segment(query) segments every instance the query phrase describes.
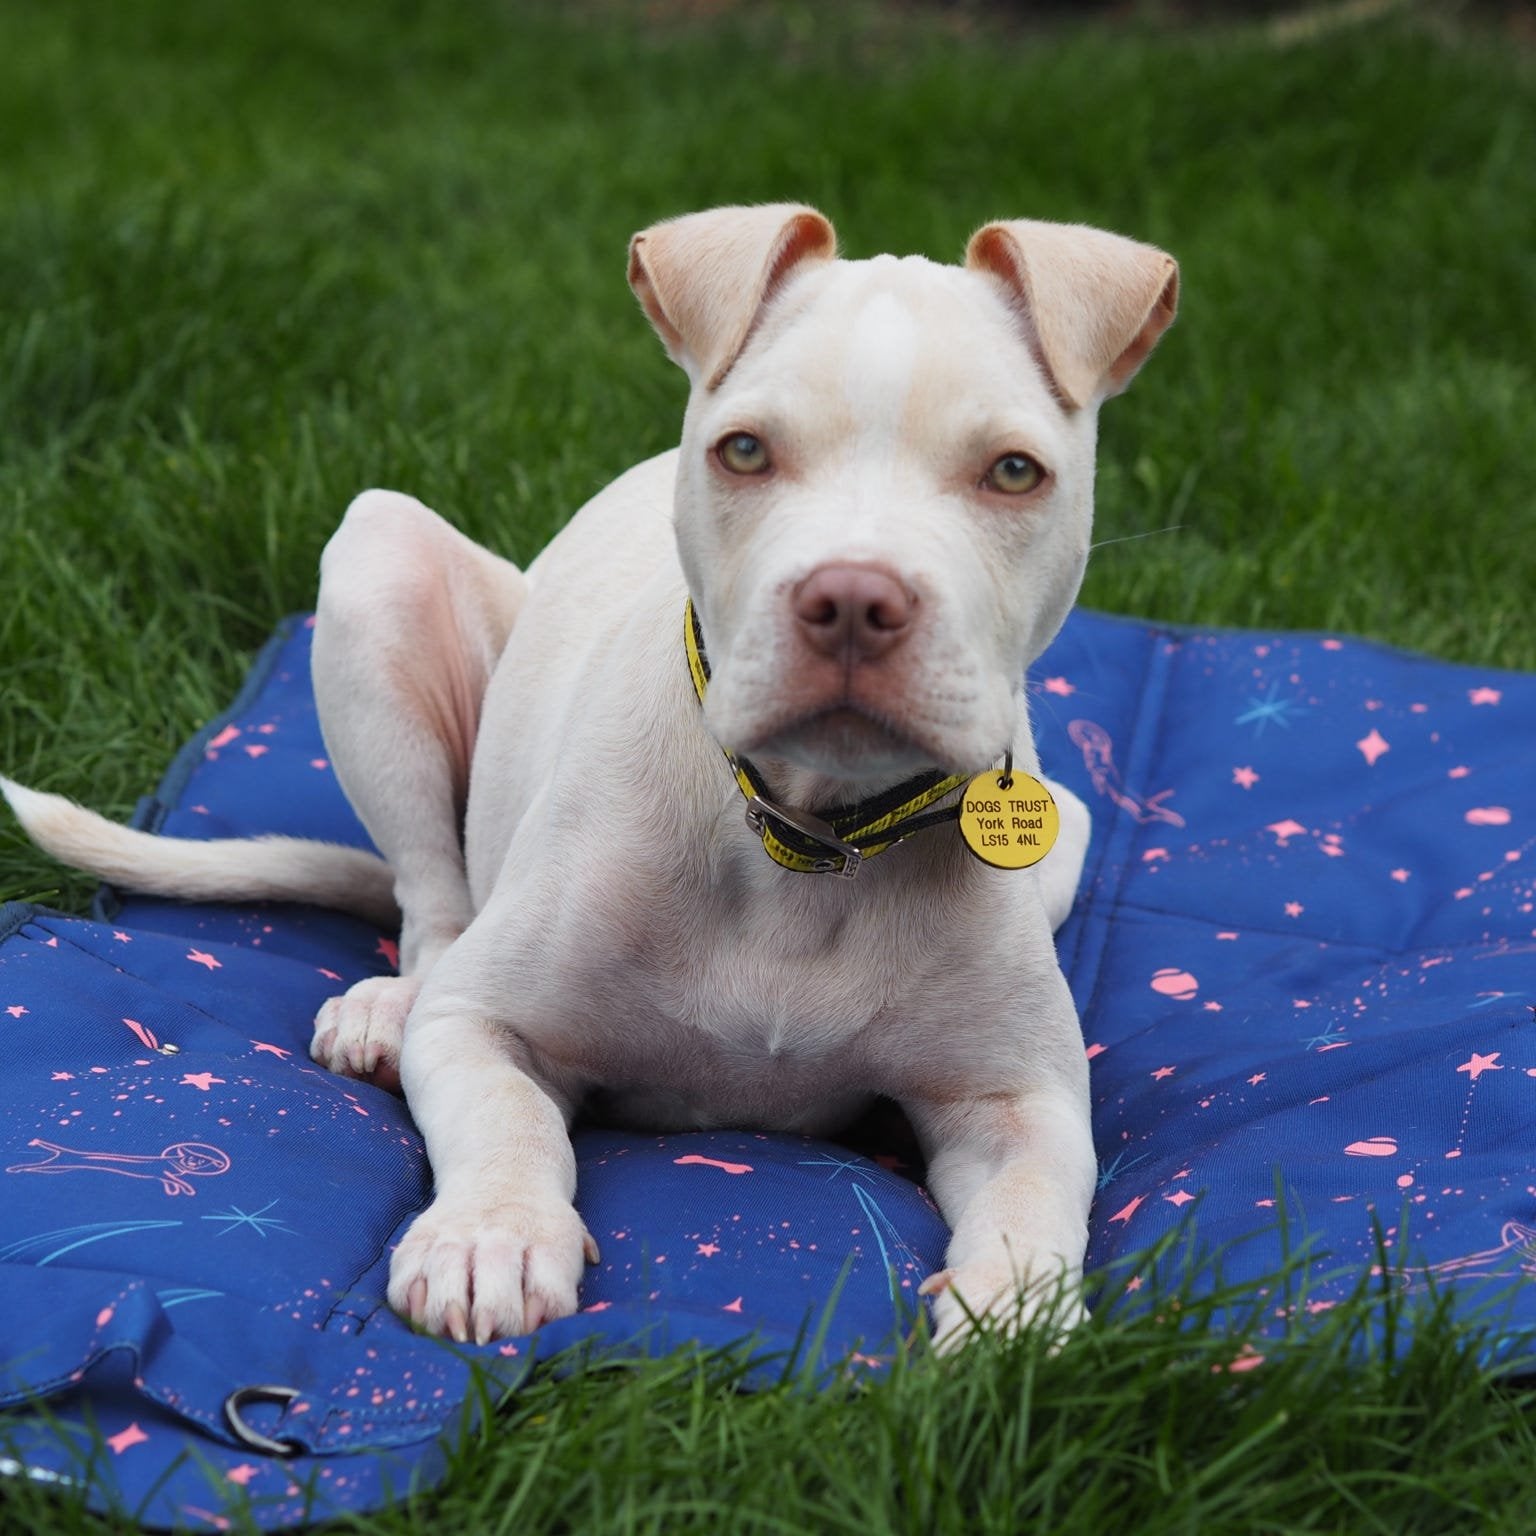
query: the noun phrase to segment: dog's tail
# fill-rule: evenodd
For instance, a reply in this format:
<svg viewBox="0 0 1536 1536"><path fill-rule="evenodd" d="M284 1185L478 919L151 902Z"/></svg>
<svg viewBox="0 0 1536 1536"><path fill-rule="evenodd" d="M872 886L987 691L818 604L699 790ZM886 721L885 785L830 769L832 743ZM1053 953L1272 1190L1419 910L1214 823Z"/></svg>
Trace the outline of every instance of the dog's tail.
<svg viewBox="0 0 1536 1536"><path fill-rule="evenodd" d="M266 900L302 902L346 911L390 927L399 922L390 867L377 855L347 846L283 836L202 841L154 835L115 823L59 795L32 790L0 776L0 790L30 838L54 858L129 890L190 901Z"/></svg>

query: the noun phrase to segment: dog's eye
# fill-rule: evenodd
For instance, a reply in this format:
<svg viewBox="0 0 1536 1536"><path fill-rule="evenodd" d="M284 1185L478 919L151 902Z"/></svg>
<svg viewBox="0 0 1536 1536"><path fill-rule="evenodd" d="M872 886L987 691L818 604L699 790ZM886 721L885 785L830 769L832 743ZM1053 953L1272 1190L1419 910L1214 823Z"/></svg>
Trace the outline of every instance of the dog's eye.
<svg viewBox="0 0 1536 1536"><path fill-rule="evenodd" d="M990 467L983 484L1005 494L1016 495L1025 493L1037 487L1045 477L1045 471L1039 463L1027 455L1018 453L1010 453L1001 457Z"/></svg>
<svg viewBox="0 0 1536 1536"><path fill-rule="evenodd" d="M717 457L727 470L736 475L760 475L769 468L769 459L766 447L755 435L745 432L736 432L725 437L716 447Z"/></svg>

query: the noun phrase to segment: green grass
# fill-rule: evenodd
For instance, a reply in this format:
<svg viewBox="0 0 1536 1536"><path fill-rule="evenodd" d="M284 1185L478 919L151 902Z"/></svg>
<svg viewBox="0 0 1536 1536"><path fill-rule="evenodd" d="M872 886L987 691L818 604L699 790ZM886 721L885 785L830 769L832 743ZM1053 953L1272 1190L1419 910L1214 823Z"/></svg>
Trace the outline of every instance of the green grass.
<svg viewBox="0 0 1536 1536"><path fill-rule="evenodd" d="M11 0L0 13L0 769L124 815L183 738L224 703L276 617L312 602L318 549L354 491L381 482L412 490L504 553L529 558L580 502L628 464L674 441L684 394L622 282L626 237L657 218L723 201L804 198L832 215L850 255L889 249L952 258L984 218L1023 215L1098 222L1167 246L1184 264L1185 312L1130 394L1104 413L1093 605L1170 620L1338 629L1484 664L1536 668L1531 466L1536 435L1536 62L1438 32L1366 29L1283 50L1256 33L1007 32L976 19L879 7L757 6L708 22L588 1L557 12L472 0L456 4ZM883 1384L844 1396L732 1393L729 1365L692 1360L536 1382L489 1434L466 1441L447 1489L363 1525L366 1530L1522 1531L1536 1521L1532 1400L1489 1383L1470 1338L1431 1318L1406 1357L1350 1365L1340 1344L1368 1302L1254 1372L1213 1371L1238 1341L1166 1321L1097 1322L1054 1357L1030 1341L944 1366L914 1358ZM0 827L0 893L80 907L90 888L37 856ZM52 1531L100 1527L30 1489L6 1489L0 1522Z"/></svg>
<svg viewBox="0 0 1536 1536"><path fill-rule="evenodd" d="M1006 1345L986 1339L955 1360L897 1355L881 1380L813 1393L791 1379L780 1389L741 1394L744 1355L683 1353L641 1365L593 1365L539 1376L458 1441L445 1485L370 1516L325 1525L327 1535L602 1533L924 1536L937 1532L1014 1536L1021 1532L1233 1533L1242 1536L1311 1532L1529 1536L1536 1394L1500 1387L1477 1362L1477 1338L1438 1301L1418 1309L1412 1337L1373 1343L1369 1324L1405 1320L1400 1299L1367 1290L1282 1344L1249 1341L1243 1322L1267 1307L1256 1291L1218 1291L1202 1299L1184 1292L1160 1316L1096 1317L1053 1356L1034 1339ZM3 1528L56 1535L135 1529L130 1518L98 1519L44 1490L15 1484L0 1491Z"/></svg>

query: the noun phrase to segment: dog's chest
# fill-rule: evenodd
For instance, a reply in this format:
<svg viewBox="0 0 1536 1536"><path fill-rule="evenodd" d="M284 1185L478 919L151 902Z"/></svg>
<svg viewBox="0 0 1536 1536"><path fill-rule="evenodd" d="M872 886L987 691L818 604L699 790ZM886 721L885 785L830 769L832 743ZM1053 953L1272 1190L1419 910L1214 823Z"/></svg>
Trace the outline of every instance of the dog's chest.
<svg viewBox="0 0 1536 1536"><path fill-rule="evenodd" d="M875 1090L881 1025L911 980L911 955L882 956L878 925L817 906L808 889L791 908L746 911L695 906L686 918L653 908L629 923L622 942L586 952L584 995L566 994L581 1016L544 1044L553 1059L596 1092L604 1114L633 1123L668 1125L750 1124L816 1131L841 1121Z"/></svg>

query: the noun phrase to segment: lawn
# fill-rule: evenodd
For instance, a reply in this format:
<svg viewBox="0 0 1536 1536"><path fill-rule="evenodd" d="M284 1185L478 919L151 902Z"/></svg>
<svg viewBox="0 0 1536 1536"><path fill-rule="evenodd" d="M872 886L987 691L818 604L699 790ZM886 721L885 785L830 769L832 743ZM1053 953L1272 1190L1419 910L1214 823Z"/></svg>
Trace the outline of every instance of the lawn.
<svg viewBox="0 0 1536 1536"><path fill-rule="evenodd" d="M312 603L319 549L354 491L376 483L409 489L512 558L528 559L580 502L629 464L675 441L684 390L624 287L626 237L660 217L721 202L794 198L826 210L852 256L894 249L953 259L982 220L1021 215L1098 223L1168 247L1184 267L1184 314L1134 387L1102 417L1098 536L1086 603L1175 622L1329 628L1488 665L1535 668L1536 55L1414 16L1281 45L1263 30L1020 30L975 7L680 4L357 3L10 0L0 13L0 769L123 817L178 744L225 703L276 618ZM1487 1380L1474 1337L1431 1315L1406 1350L1352 1356L1347 1342L1379 1299L1368 1295L1258 1370L1230 1372L1241 1339L1201 1332L1199 1304L1125 1324L1099 1319L1062 1349L985 1347L947 1366L918 1355L858 1394L733 1393L730 1362L692 1359L539 1380L510 1403L492 1433L467 1437L446 1488L361 1525L367 1531L1520 1531L1536 1525L1536 1398ZM0 895L81 910L91 889L24 846L0 826ZM0 1488L0 1525L43 1532L107 1528L33 1489Z"/></svg>

